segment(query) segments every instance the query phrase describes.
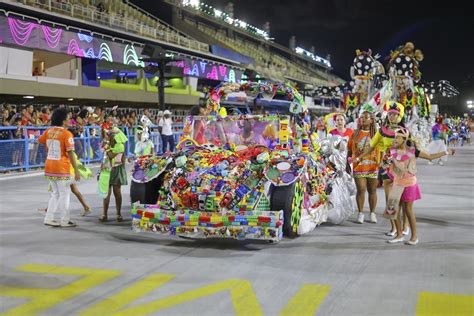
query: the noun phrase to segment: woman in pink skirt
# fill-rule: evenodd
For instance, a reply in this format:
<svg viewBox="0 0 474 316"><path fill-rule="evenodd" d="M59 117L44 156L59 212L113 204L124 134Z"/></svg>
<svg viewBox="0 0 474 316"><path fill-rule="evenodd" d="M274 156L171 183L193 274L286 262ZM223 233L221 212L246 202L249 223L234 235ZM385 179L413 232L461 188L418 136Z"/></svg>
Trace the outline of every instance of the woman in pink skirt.
<svg viewBox="0 0 474 316"><path fill-rule="evenodd" d="M411 231L411 239L405 243L411 245L416 245L418 241L416 229L416 221L413 209L413 202L422 198L416 177L416 159L415 148L407 145L409 141L409 131L403 127L396 130L392 148L389 149L390 157L388 161L388 175L393 181L392 187L389 194L387 202L387 207L385 211L385 216L395 220L395 224L397 229L397 234L394 239L387 241L390 243L398 243L404 241L401 226L399 213L399 208L402 207L404 213L407 215ZM429 160L433 160L449 154L454 156L454 150L450 149L446 151L432 154L420 150L418 157Z"/></svg>

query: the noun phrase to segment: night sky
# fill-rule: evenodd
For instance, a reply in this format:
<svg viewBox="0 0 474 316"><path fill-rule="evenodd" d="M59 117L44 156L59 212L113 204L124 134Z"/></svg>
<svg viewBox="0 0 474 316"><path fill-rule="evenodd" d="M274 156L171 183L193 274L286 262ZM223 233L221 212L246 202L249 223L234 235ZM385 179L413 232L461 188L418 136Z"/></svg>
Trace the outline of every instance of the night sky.
<svg viewBox="0 0 474 316"><path fill-rule="evenodd" d="M288 47L290 37L295 34L297 45L307 49L315 45L315 53L323 57L330 53L335 73L344 79L349 80L349 69L355 54L355 49L366 50L370 47L374 53L380 53L382 59L398 46L408 41L414 42L416 48L422 50L425 58L420 64L423 81L448 80L462 91L460 97L446 102L464 106L467 99L474 99L474 11L467 8L464 1L416 1L372 0L363 1L351 0L316 0L292 1L240 0L234 2L234 16L262 29L266 20L271 24L270 36L277 42ZM150 8L150 1L134 0L138 4L149 11L158 13L163 4L157 1ZM208 0L204 2L222 10L228 2L224 0Z"/></svg>

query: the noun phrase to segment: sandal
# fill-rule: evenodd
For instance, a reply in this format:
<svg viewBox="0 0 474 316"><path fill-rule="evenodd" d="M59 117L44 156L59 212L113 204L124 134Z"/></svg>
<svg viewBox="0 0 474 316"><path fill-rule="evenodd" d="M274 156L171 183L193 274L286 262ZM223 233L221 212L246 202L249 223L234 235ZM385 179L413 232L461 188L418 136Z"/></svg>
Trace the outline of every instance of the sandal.
<svg viewBox="0 0 474 316"><path fill-rule="evenodd" d="M102 222L106 222L108 220L107 215L102 215L99 217L99 221Z"/></svg>
<svg viewBox="0 0 474 316"><path fill-rule="evenodd" d="M80 213L80 216L85 216L90 214L91 213L91 209L89 208L85 209Z"/></svg>
<svg viewBox="0 0 474 316"><path fill-rule="evenodd" d="M122 222L123 221L123 217L121 215L117 215L116 219L117 221L118 222Z"/></svg>

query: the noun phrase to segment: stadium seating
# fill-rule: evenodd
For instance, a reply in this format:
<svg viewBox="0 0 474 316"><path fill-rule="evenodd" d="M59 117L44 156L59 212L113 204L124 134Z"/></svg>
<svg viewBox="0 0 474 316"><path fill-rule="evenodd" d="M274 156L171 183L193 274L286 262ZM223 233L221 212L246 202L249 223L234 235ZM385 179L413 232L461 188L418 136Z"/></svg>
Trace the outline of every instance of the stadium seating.
<svg viewBox="0 0 474 316"><path fill-rule="evenodd" d="M319 74L314 73L307 68L299 65L278 54L273 54L267 49L262 46L237 38L232 38L226 35L225 30L217 30L203 23L197 23L197 29L216 41L220 44L245 55L247 55L255 59L256 63L256 70L271 79L282 81L286 76L297 80L320 85L325 83L329 80L325 73L320 72ZM194 26L195 22L189 19L184 19L185 22Z"/></svg>
<svg viewBox="0 0 474 316"><path fill-rule="evenodd" d="M67 1L51 0L17 0L11 2L17 2L73 17L106 26L116 28L148 37L172 43L188 48L204 52L209 52L209 46L190 37L157 18L136 7L119 0L71 0ZM103 5L103 10L98 9Z"/></svg>

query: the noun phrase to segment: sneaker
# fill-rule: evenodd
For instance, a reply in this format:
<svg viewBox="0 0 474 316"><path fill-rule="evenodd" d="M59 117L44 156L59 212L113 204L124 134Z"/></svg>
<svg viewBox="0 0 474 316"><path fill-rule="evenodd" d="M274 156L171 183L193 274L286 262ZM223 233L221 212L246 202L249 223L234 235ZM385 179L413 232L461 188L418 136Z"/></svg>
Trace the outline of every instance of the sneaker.
<svg viewBox="0 0 474 316"><path fill-rule="evenodd" d="M440 160L438 163L438 165L443 166L444 166L444 163Z"/></svg>
<svg viewBox="0 0 474 316"><path fill-rule="evenodd" d="M429 165L433 165L435 164L431 161L429 161L428 163Z"/></svg>
<svg viewBox="0 0 474 316"><path fill-rule="evenodd" d="M47 208L38 208L38 210L37 208L38 212L45 213L47 212Z"/></svg>
<svg viewBox="0 0 474 316"><path fill-rule="evenodd" d="M402 235L406 236L407 235L410 233L410 228L408 227L407 226L406 230L403 230Z"/></svg>
<svg viewBox="0 0 474 316"><path fill-rule="evenodd" d="M418 244L419 241L418 238L417 239L413 241L411 240L405 242L405 244L409 245L413 245L413 246Z"/></svg>
<svg viewBox="0 0 474 316"><path fill-rule="evenodd" d="M375 212L371 212L370 215L370 219L371 223L377 223L377 218Z"/></svg>
<svg viewBox="0 0 474 316"><path fill-rule="evenodd" d="M387 236L392 237L396 236L397 232L396 230L394 231L390 231L384 234Z"/></svg>
<svg viewBox="0 0 474 316"><path fill-rule="evenodd" d="M61 226L60 223L55 220L45 220L44 223L44 225L55 227L57 227Z"/></svg>
<svg viewBox="0 0 474 316"><path fill-rule="evenodd" d="M398 237L400 238L396 238L386 241L389 243L397 243L404 242L404 238L402 237Z"/></svg>
<svg viewBox="0 0 474 316"><path fill-rule="evenodd" d="M85 216L90 214L91 213L91 209L90 208L88 209L84 209L80 214L80 216Z"/></svg>
<svg viewBox="0 0 474 316"><path fill-rule="evenodd" d="M361 212L359 212L357 220L358 223L363 224L364 222L364 214Z"/></svg>
<svg viewBox="0 0 474 316"><path fill-rule="evenodd" d="M74 222L70 221L66 223L61 223L61 225L59 226L64 227L75 227L77 226Z"/></svg>

